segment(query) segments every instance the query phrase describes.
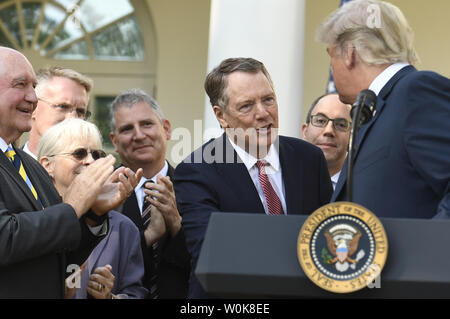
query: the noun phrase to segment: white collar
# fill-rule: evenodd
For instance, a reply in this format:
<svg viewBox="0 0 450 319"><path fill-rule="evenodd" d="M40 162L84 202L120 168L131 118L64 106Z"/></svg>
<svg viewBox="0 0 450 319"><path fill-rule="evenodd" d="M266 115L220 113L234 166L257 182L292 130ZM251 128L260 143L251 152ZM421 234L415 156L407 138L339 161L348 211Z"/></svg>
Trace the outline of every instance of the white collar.
<svg viewBox="0 0 450 319"><path fill-rule="evenodd" d="M368 89L371 90L378 96L380 92L382 89L395 74L405 67L409 65L408 63L396 63L391 65L387 68L375 78L371 84Z"/></svg>
<svg viewBox="0 0 450 319"><path fill-rule="evenodd" d="M259 160L253 156L236 144L227 136L228 139L238 155L249 171L256 163ZM273 145L278 142L275 142L270 146L269 151L265 157L260 160L264 160L276 171L280 170L280 165L279 156L276 147Z"/></svg>
<svg viewBox="0 0 450 319"><path fill-rule="evenodd" d="M156 174L152 177L150 179L155 183L157 183L157 179L156 177L160 174L163 176L167 176L168 170L168 164L166 160L165 163L165 164L161 170ZM142 176L140 181L136 187L135 186L135 191L139 190L148 179L149 181L149 178Z"/></svg>
<svg viewBox="0 0 450 319"><path fill-rule="evenodd" d="M36 160L38 160L37 157L34 153L32 153L28 146L29 142L28 140L23 147L23 151L30 155L32 157Z"/></svg>
<svg viewBox="0 0 450 319"><path fill-rule="evenodd" d="M8 147L8 144L3 140L4 139L0 137L0 149L5 153Z"/></svg>

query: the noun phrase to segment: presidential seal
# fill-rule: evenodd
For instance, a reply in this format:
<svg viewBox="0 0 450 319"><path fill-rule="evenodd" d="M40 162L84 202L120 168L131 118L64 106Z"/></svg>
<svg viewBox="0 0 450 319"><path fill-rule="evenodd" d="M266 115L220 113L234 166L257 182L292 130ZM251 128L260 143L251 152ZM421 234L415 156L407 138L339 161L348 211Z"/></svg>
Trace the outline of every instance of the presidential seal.
<svg viewBox="0 0 450 319"><path fill-rule="evenodd" d="M326 290L337 293L350 293L364 288L371 285L374 280L378 277L385 264L388 251L388 242L386 233L383 226L377 217L367 209L357 204L349 202L335 202L321 207L311 214L304 223L300 231L297 244L297 252L300 265L307 276L318 286Z"/></svg>

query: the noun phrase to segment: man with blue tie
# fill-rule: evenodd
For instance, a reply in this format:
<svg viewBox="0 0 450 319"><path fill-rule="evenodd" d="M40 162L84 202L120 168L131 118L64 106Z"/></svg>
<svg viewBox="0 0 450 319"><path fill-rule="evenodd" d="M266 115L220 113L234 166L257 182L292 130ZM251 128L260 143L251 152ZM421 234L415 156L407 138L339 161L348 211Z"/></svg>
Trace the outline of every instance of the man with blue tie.
<svg viewBox="0 0 450 319"><path fill-rule="evenodd" d="M225 60L207 75L205 88L218 121L225 131L223 135L206 143L176 167L174 183L178 206L183 218L182 222L188 248L192 258L192 267L189 291L189 298L199 298L210 297L203 290L194 273L211 212L243 212L282 216L288 214L308 214L323 205L328 203L332 192L332 188L326 162L322 152L318 147L296 138L278 136L278 104L269 73L261 62L251 58L231 58Z"/></svg>
<svg viewBox="0 0 450 319"><path fill-rule="evenodd" d="M364 0L356 0L347 3L329 16L319 29L318 36L319 40L328 45L327 50L330 57L335 83L340 99L344 103L353 104L359 92L366 89L372 90L377 96L376 108L370 121L362 126L357 136L353 177L354 184L353 201L369 209L378 216L385 217L417 218L450 217L450 79L433 72L416 70L412 65L418 60L413 41L413 32L400 9L387 2ZM344 166L331 201L346 200L346 164Z"/></svg>
<svg viewBox="0 0 450 319"><path fill-rule="evenodd" d="M91 243L83 217L91 208L96 209L95 213L106 213L105 201L97 203L97 198L104 190L103 185L110 186L108 180L113 172L115 159L111 156L98 160L78 175L62 199L54 188L52 180L41 165L22 150L13 147L12 143L31 128L31 117L37 103L37 99L34 89L36 82L34 70L24 55L10 48L0 47L0 267L0 298L65 298L66 254ZM131 189L137 178L130 174L123 185ZM114 197L121 200L128 194L120 193L121 197Z"/></svg>

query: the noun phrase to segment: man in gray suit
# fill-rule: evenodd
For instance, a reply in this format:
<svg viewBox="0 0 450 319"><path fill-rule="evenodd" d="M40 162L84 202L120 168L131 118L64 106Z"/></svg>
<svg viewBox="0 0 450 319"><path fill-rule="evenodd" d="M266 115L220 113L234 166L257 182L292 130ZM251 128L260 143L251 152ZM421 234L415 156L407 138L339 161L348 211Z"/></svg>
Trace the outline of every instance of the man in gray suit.
<svg viewBox="0 0 450 319"><path fill-rule="evenodd" d="M37 104L37 98L34 89L36 82L35 73L29 61L20 52L0 46L0 226L0 298L61 298L65 297L64 280L66 269L66 252L82 247L91 241L83 216L91 210L100 215L108 211L112 201L98 201L97 197L110 186L115 160L112 156L100 159L80 173L61 199L53 185L50 177L37 161L12 145L23 133L31 130L31 116ZM117 201L128 195L128 190L136 181L134 174L130 174L128 180L120 183L121 192L114 192Z"/></svg>

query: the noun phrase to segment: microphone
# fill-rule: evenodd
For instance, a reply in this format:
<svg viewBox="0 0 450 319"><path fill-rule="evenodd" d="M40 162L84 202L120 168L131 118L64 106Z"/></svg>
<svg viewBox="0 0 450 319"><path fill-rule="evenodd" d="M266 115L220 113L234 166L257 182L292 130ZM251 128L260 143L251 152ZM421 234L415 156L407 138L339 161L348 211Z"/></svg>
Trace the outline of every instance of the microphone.
<svg viewBox="0 0 450 319"><path fill-rule="evenodd" d="M357 133L362 125L368 123L372 119L374 110L376 105L377 97L373 91L366 89L359 93L355 102L352 106L350 114L352 119L352 123L347 161L348 161L347 170L347 200L352 203L353 191L353 167L355 146L355 142Z"/></svg>
<svg viewBox="0 0 450 319"><path fill-rule="evenodd" d="M376 101L377 97L373 91L367 89L360 92L357 98L355 103L353 105L351 110L350 115L354 123L355 117L360 113L359 118L357 129L362 125L368 122L372 119L372 115L376 105Z"/></svg>

